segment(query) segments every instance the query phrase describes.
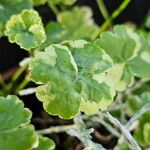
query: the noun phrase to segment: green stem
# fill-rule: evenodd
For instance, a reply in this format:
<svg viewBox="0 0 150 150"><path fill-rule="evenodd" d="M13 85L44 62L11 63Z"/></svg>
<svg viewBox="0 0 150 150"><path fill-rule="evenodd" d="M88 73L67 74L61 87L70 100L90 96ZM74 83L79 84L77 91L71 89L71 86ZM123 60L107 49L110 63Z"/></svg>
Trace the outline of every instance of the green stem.
<svg viewBox="0 0 150 150"><path fill-rule="evenodd" d="M24 71L27 69L27 65L20 67L14 74L11 79L11 81L7 86L8 91L12 91L11 90L15 84L16 82Z"/></svg>
<svg viewBox="0 0 150 150"><path fill-rule="evenodd" d="M48 3L49 6L56 16L60 13L57 7L55 6L57 5L54 5L49 2Z"/></svg>
<svg viewBox="0 0 150 150"><path fill-rule="evenodd" d="M0 73L0 83L4 88L5 86L5 85L2 75Z"/></svg>
<svg viewBox="0 0 150 150"><path fill-rule="evenodd" d="M12 82L15 82L19 77L26 69L27 67L27 65L20 67L15 73L12 78Z"/></svg>
<svg viewBox="0 0 150 150"><path fill-rule="evenodd" d="M121 4L112 14L109 18L105 21L97 32L93 34L92 39L95 40L101 33L107 29L107 28L116 17L124 10L131 1L132 0L124 0Z"/></svg>
<svg viewBox="0 0 150 150"><path fill-rule="evenodd" d="M0 73L0 84L2 85L2 89L5 93L6 91L7 93L8 89L3 79L3 77Z"/></svg>
<svg viewBox="0 0 150 150"><path fill-rule="evenodd" d="M27 76L26 76L23 81L19 84L15 91L16 94L18 94L18 92L24 88L25 86L26 88L26 86L30 81Z"/></svg>
<svg viewBox="0 0 150 150"><path fill-rule="evenodd" d="M105 20L107 20L108 17L109 19L109 14L107 10L103 1L104 0L97 0L98 5L101 12Z"/></svg>

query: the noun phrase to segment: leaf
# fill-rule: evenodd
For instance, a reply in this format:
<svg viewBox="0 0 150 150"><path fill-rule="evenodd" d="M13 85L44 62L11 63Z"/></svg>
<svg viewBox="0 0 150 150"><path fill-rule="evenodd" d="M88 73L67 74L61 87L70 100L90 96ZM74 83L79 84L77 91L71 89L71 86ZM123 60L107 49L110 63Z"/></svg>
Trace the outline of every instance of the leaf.
<svg viewBox="0 0 150 150"><path fill-rule="evenodd" d="M33 8L32 7L32 5L31 0L1 0L0 3L0 36L3 35L4 30L5 26L5 23L9 20L12 15L20 13L23 9Z"/></svg>
<svg viewBox="0 0 150 150"><path fill-rule="evenodd" d="M141 37L141 43L142 45L140 51L139 51L137 56L132 60L129 63L130 69L133 74L137 76L142 78L146 78L150 79L150 70L149 72L150 64L150 33L146 33L146 32L144 33L140 33Z"/></svg>
<svg viewBox="0 0 150 150"><path fill-rule="evenodd" d="M140 41L140 39L138 35L132 31L133 30L122 25L118 25L114 27L114 32L106 32L102 33L101 37L95 42L95 45L106 52L112 59L114 63L114 66L108 72L109 79L110 77L111 79L110 83L111 82L115 89L119 91L123 91L125 89L126 85L130 86L133 82L133 76L130 65L130 61L132 61L137 55L138 51L139 51L141 46Z"/></svg>
<svg viewBox="0 0 150 150"><path fill-rule="evenodd" d="M132 115L133 115L145 105L148 103L150 103L150 92L143 92L140 97L136 95L132 95L128 96L127 100L126 101L126 107L128 111L129 114Z"/></svg>
<svg viewBox="0 0 150 150"><path fill-rule="evenodd" d="M111 103L114 96L114 92L108 84L104 82L107 80L104 78L106 70L112 66L112 62L108 61L104 56L105 54L101 50L97 48L92 43L88 43L83 46L76 48L68 45L68 47L57 44L47 47L44 52L37 52L37 53L30 64L31 76L32 80L38 84L42 84L37 89L36 94L38 99L43 102L44 108L47 112L53 115L58 115L62 118L66 119L70 119L80 111L82 111L88 114L95 113L100 109L106 109L109 104Z"/></svg>
<svg viewBox="0 0 150 150"><path fill-rule="evenodd" d="M57 5L55 4L64 5L72 5L78 0L48 0L49 4L54 4Z"/></svg>
<svg viewBox="0 0 150 150"><path fill-rule="evenodd" d="M44 29L42 24L41 19L39 15L36 11L29 9L31 10L23 10L21 14L16 15L12 16L10 20L7 22L6 27L5 33L8 37L10 42L12 43L16 42L22 48L26 50L29 50L38 46L42 44L46 39L46 37Z"/></svg>
<svg viewBox="0 0 150 150"><path fill-rule="evenodd" d="M33 150L54 150L55 148L55 143L50 139L49 138L40 136L39 139L39 143L38 147Z"/></svg>
<svg viewBox="0 0 150 150"><path fill-rule="evenodd" d="M61 42L65 40L71 40L84 39L89 40L91 39L91 35L98 29L97 25L96 25L91 17L92 17L92 12L90 8L88 7L76 7L69 11L65 11L59 14L57 18L58 22L52 22L48 23L46 27L46 31L48 39L46 40L50 41L54 41L52 42L55 43Z"/></svg>
<svg viewBox="0 0 150 150"><path fill-rule="evenodd" d="M25 150L30 149L35 146L35 145L37 141L36 135L34 131L34 127L33 126L29 124L31 116L31 112L26 108L23 108L23 103L15 96L9 96L6 98L0 97L0 125L1 123L0 132L0 149L11 150Z"/></svg>
<svg viewBox="0 0 150 150"><path fill-rule="evenodd" d="M145 113L144 113L140 119L139 120L139 125L137 129L135 130L134 135L135 139L144 147L150 146L150 113L149 111ZM149 92L145 92L140 95L141 96L133 95L129 96L126 101L126 107L127 113L131 116L135 114L135 113L141 109L142 109L143 106L150 103L150 92L148 91Z"/></svg>
<svg viewBox="0 0 150 150"><path fill-rule="evenodd" d="M67 48L68 47L63 47L59 45L53 45L55 46L50 46L45 49L45 52L40 52L36 54L34 59L30 66L32 79L37 83L48 83L46 84L38 87L37 90L37 96L39 100L43 101L43 104L46 111L52 114L57 115L58 115L63 118L69 118L73 116L77 113L78 113L80 103L79 102L80 97L78 93L74 88L73 81L77 72L77 68L73 58L70 52Z"/></svg>
<svg viewBox="0 0 150 150"><path fill-rule="evenodd" d="M63 32L66 32L65 36L65 40L70 39L70 40L81 39L90 39L91 35L97 30L97 25L96 25L91 17L92 17L92 12L90 8L88 7L74 7L72 11L68 11L60 13L58 16L58 22L61 24L65 31Z"/></svg>
<svg viewBox="0 0 150 150"><path fill-rule="evenodd" d="M145 113L142 117L141 117L138 129L135 131L134 136L137 141L144 147L149 147L150 145L150 112Z"/></svg>

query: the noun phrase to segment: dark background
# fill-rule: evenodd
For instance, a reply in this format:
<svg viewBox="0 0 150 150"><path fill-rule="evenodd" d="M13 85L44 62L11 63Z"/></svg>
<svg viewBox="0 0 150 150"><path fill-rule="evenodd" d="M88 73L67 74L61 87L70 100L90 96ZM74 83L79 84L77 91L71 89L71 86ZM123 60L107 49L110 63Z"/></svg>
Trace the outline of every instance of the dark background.
<svg viewBox="0 0 150 150"><path fill-rule="evenodd" d="M7 39L7 38L4 37L0 39L0 71L1 73L6 71L16 66L21 59L26 56L27 56L27 52L22 50L15 44L10 44ZM138 25L140 25L143 21L147 12L150 7L150 0L132 0L132 1L119 17L115 19L114 23L123 23L129 21L133 22ZM81 6L83 5L87 5L91 7L93 11L93 16L95 20L96 23L100 25L104 21L102 16L97 5L96 0L78 0L77 5ZM43 21L43 22L45 25L48 21L55 20L55 17L53 13L52 13L47 5L45 5L36 8L42 17ZM120 0L104 0L105 3L108 10L110 14L117 8L122 1Z"/></svg>

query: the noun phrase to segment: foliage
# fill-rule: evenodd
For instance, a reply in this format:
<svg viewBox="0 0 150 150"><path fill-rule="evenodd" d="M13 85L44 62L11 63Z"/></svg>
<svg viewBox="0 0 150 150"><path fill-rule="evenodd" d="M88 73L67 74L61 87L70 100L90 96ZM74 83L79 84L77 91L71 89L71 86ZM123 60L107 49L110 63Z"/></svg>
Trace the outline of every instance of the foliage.
<svg viewBox="0 0 150 150"><path fill-rule="evenodd" d="M38 13L36 11L32 10L23 10L21 14L16 15L12 16L8 22L7 21L5 33L8 37L10 42L12 43L16 42L22 48L26 50L29 50L36 47L40 45L44 42L46 38L44 29L41 22L41 18L40 18Z"/></svg>
<svg viewBox="0 0 150 150"><path fill-rule="evenodd" d="M26 50L29 56L20 63L20 68L6 81L4 75L0 73L0 96L0 149L9 150L27 150L31 149L38 150L51 150L55 149L55 144L50 138L52 132L58 133L64 131L71 135L76 137L82 142L85 149L95 149L93 150L105 149L101 144L101 140L112 140L112 137L116 136L119 143L115 145L115 149L134 149L139 150L150 147L150 56L150 45L149 20L149 13L143 26L137 28L129 25L113 25L113 21L126 7L130 0L124 0L119 7L113 14L109 16L102 1L98 0L99 8L103 13L107 13L107 17L103 16L106 20L100 28L95 22L92 17L93 13L89 7L85 6L80 7L75 5L77 1L73 0L0 0L0 36L6 36L10 43L14 43L20 46L20 50ZM35 93L36 98L42 103L43 107L40 113L43 115L47 114L47 118L43 117L37 119L28 108L24 108L24 103L16 96L9 94L24 95ZM57 20L49 21L43 26L38 7L42 5L49 6ZM57 118L51 116L57 116L66 120L59 126L49 128L51 121ZM91 138L94 135L101 139L99 143L93 142ZM100 136L96 136L104 127L109 132L100 134ZM68 145L73 145L70 141L74 138L67 138L66 143L68 144L66 149L69 149ZM71 121L66 121L72 118L74 123L70 125ZM43 138L42 134L49 134ZM34 120L39 121L37 126ZM53 125L59 124L60 120ZM96 132L91 135L95 128ZM30 87L30 85L35 85L35 87ZM63 125L65 121L67 125ZM36 10L33 9L36 5ZM108 138L105 137L109 134Z"/></svg>
<svg viewBox="0 0 150 150"><path fill-rule="evenodd" d="M77 114L79 110L83 111L87 113L91 113L96 112L100 108L105 110L107 106L112 100L114 95L109 86L103 80L98 82L97 76L104 78L105 72L112 65L110 61L111 60L107 60L107 55L99 49L92 43L88 43L81 47L76 48L74 47L69 47L58 45L60 44L48 46L45 50L45 52L40 52L35 54L35 58L33 60L30 65L31 74L31 78L37 83L43 84L37 88L36 94L38 98L44 103L44 107L46 110L48 112L55 115L58 115L63 118L72 118L76 114Z"/></svg>
<svg viewBox="0 0 150 150"><path fill-rule="evenodd" d="M20 13L23 9L27 9L32 8L32 4L31 0L12 0L14 1L10 0L0 0L0 36L4 35L3 34L3 32L5 27L5 23L9 20L12 15Z"/></svg>
<svg viewBox="0 0 150 150"><path fill-rule="evenodd" d="M0 121L1 125L0 132L0 149L10 150L16 150L16 149L20 150L24 150L31 149L36 147L39 147L36 149L40 149L41 145L41 141L46 147L46 145L54 148L54 144L50 141L47 139L41 137L40 140L40 145L38 146L38 137L36 133L35 132L33 125L30 124L31 115L32 115L31 111L23 106L23 102L20 100L15 96L10 96L10 95L5 98L4 97L0 97ZM46 140L47 142L49 144L46 144ZM44 141L45 143L45 144L43 143Z"/></svg>

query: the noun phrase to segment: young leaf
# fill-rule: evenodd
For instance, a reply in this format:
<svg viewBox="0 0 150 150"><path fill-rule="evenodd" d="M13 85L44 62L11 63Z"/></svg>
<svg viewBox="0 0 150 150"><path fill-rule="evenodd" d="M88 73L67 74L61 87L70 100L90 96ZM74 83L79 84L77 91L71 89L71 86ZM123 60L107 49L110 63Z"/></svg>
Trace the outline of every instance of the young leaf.
<svg viewBox="0 0 150 150"><path fill-rule="evenodd" d="M26 108L23 108L23 103L15 96L9 96L6 98L0 97L0 125L1 123L0 130L0 149L10 150L25 150L30 149L34 146L37 141L36 135L33 126L29 124L31 116L31 112Z"/></svg>
<svg viewBox="0 0 150 150"><path fill-rule="evenodd" d="M8 37L10 42L12 43L16 42L22 48L26 50L29 50L38 46L42 44L46 39L46 37L44 29L42 24L41 19L39 15L36 11L29 9L31 10L23 10L21 14L15 15L11 17L9 21L7 21L5 33Z"/></svg>
<svg viewBox="0 0 150 150"><path fill-rule="evenodd" d="M128 96L127 101L126 99L126 104L127 110L130 115L133 115L145 105L145 104L150 103L150 92L145 92L143 93L142 93L140 97L135 95Z"/></svg>
<svg viewBox="0 0 150 150"><path fill-rule="evenodd" d="M102 49L108 54L110 55L110 56L113 60L114 64L115 64L113 68L108 71L108 75L110 79L111 78L112 85L114 85L115 89L119 91L121 91L125 89L126 85L131 85L133 80L133 75L130 69L130 61L137 56L137 53L140 49L141 45L139 36L131 30L131 29L124 26L115 26L114 28L114 32L104 32L101 36L95 43L95 45Z"/></svg>
<svg viewBox="0 0 150 150"><path fill-rule="evenodd" d="M32 8L32 5L31 0L0 0L0 36L3 35L4 27L5 29L5 23L8 22L6 21L10 19L11 15L17 14L21 12L23 9L27 9Z"/></svg>
<svg viewBox="0 0 150 150"><path fill-rule="evenodd" d="M137 130L135 131L134 136L135 138L140 144L141 145L144 147L149 147L150 145L150 112L148 112L144 114L140 120L139 126Z"/></svg>
<svg viewBox="0 0 150 150"><path fill-rule="evenodd" d="M54 150L55 148L55 143L50 139L49 138L40 136L39 139L39 143L38 147L33 150Z"/></svg>
<svg viewBox="0 0 150 150"><path fill-rule="evenodd" d="M47 112L54 115L58 115L63 118L67 119L71 118L78 113L79 110L83 111L87 113L93 113L97 112L99 108L104 109L110 104L112 100L114 95L114 91L105 82L105 71L112 66L111 62L104 58L103 58L105 54L91 43L89 43L80 48L76 48L69 46L69 50L66 46L58 45L58 44L47 47L44 52L38 52L35 56L30 64L31 77L36 83L40 84L44 84L37 88L36 94L39 100L43 102L44 107Z"/></svg>

